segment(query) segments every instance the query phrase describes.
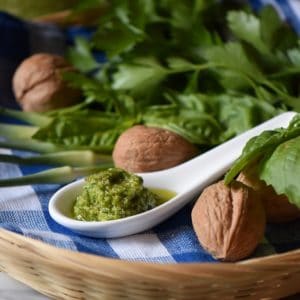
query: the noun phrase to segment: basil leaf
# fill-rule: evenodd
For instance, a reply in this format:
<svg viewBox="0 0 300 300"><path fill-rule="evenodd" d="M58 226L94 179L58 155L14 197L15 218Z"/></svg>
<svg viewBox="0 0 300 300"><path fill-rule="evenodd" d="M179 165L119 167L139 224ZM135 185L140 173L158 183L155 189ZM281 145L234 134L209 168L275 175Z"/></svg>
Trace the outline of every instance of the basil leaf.
<svg viewBox="0 0 300 300"><path fill-rule="evenodd" d="M290 202L296 205L300 208L300 187L299 183L300 171L300 137L296 137L281 144L275 149L271 156L264 160L261 166L259 174L261 179L265 181L268 185L272 185L275 190L277 194L285 194L288 198Z"/></svg>
<svg viewBox="0 0 300 300"><path fill-rule="evenodd" d="M170 116L167 118L156 118L144 116L143 119L144 123L149 126L163 128L174 132L180 135L188 140L192 143L200 145L211 146L220 143L220 137L222 132L222 128L220 125L211 115L207 114L189 111L187 112L181 111L178 116Z"/></svg>
<svg viewBox="0 0 300 300"><path fill-rule="evenodd" d="M94 149L98 147L100 148L105 147L108 149L112 149L119 135L126 129L133 125L133 121L129 121L107 117L92 117L84 118L81 116L61 116L63 117L56 118L48 125L39 129L33 136L34 139L50 142L57 145L72 146L88 146Z"/></svg>
<svg viewBox="0 0 300 300"><path fill-rule="evenodd" d="M279 145L300 135L300 116L296 115L290 123L289 128L280 128L276 130L270 131L265 131L259 135L249 140L244 148L240 157L239 157L225 176L225 184L229 184L238 174L242 170L255 161L259 159L267 159L271 156L273 152Z"/></svg>
<svg viewBox="0 0 300 300"><path fill-rule="evenodd" d="M265 131L258 136L251 138L247 143L243 150L241 155L235 162L231 168L227 173L224 178L225 184L229 184L239 173L241 171L253 162L257 160L258 158L262 156L271 149L280 143L281 139L282 131Z"/></svg>

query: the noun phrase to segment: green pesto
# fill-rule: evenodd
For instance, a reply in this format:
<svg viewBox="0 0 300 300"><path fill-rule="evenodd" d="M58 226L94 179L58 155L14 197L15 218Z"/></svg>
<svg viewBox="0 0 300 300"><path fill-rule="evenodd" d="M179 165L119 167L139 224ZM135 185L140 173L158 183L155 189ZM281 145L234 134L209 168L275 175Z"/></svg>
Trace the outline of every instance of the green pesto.
<svg viewBox="0 0 300 300"><path fill-rule="evenodd" d="M155 194L143 186L143 179L137 175L131 174L121 169L115 168L111 168L89 176L87 178L82 192L76 199L73 210L74 218L78 220L91 221L102 221L119 219L137 214L153 208L162 202L158 195Z"/></svg>

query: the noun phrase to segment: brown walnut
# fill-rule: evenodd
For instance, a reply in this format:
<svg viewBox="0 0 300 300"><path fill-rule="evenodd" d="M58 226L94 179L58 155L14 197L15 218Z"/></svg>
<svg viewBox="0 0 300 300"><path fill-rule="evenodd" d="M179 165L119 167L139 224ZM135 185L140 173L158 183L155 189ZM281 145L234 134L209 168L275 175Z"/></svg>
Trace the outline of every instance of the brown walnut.
<svg viewBox="0 0 300 300"><path fill-rule="evenodd" d="M261 202L255 191L240 182L234 181L227 187L222 180L204 189L192 210L192 221L195 232L201 245L216 258L225 261L236 261L248 257L255 249L263 237L265 229L265 213Z"/></svg>
<svg viewBox="0 0 300 300"><path fill-rule="evenodd" d="M43 112L68 106L72 105L79 101L80 95L79 91L68 86L67 82L62 79L62 73L66 71L70 72L74 70L66 61L63 57L56 55L42 53L36 54L26 59L20 64L15 73L13 79L13 90L17 101L25 112L26 111Z"/></svg>
<svg viewBox="0 0 300 300"><path fill-rule="evenodd" d="M262 180L259 180L256 167L252 167L245 170L239 174L237 180L243 183L252 188L259 193L263 204L265 208L267 221L271 223L276 223L287 222L292 221L300 217L300 209L295 205L289 202L287 196L283 195L278 195L272 186L268 185Z"/></svg>
<svg viewBox="0 0 300 300"><path fill-rule="evenodd" d="M115 145L113 153L113 160L116 167L122 168L130 172L147 172L165 169L175 166L195 156L198 152L197 148L192 144L180 136L170 131L158 128L147 127L142 125L137 125L122 133Z"/></svg>

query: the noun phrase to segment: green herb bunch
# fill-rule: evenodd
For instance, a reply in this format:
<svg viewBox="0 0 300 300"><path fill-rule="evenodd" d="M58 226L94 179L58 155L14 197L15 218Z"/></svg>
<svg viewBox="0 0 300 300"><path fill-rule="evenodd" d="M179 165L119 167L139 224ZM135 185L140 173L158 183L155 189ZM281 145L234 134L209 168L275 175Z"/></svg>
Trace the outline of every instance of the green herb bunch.
<svg viewBox="0 0 300 300"><path fill-rule="evenodd" d="M74 85L82 89L86 100L93 104L97 103L105 113L114 113L123 119L122 125L129 126L138 123L165 128L174 131L201 148L206 149L222 142L254 126L284 110L299 110L300 104L298 97L298 60L300 56L299 39L292 29L281 21L273 8L267 7L257 17L246 8L234 7L233 1L178 1L174 0L162 1L139 0L141 1L110 1L110 8L105 16L100 19L96 32L89 41L78 37L75 47L69 50L68 56L71 62L81 70L81 74L65 76ZM103 63L98 63L95 59L93 53L103 50L109 59Z"/></svg>
<svg viewBox="0 0 300 300"><path fill-rule="evenodd" d="M282 22L274 9L266 7L257 16L246 7L232 1L198 0L179 1L175 0L92 0L80 2L74 13L104 6L105 12L99 19L90 39L77 38L74 46L67 51L67 58L80 71L75 74L65 74L65 80L82 91L83 100L80 104L41 115L2 109L2 114L12 116L27 122L31 126L0 124L1 136L6 139L0 141L0 146L25 149L41 153L48 152L38 157L38 162L49 162L81 168L97 167L103 168L113 164L110 155L117 139L122 132L136 124L142 124L168 129L184 137L204 151L286 110L300 111L299 91L300 55L299 38L287 24ZM73 155L78 158L84 152L89 161L80 163L78 159L64 160L71 151L80 151ZM35 158L25 159L2 156L1 160L22 163L33 163ZM96 59L98 51L104 52L107 59L102 63ZM16 134L22 130L22 136Z"/></svg>

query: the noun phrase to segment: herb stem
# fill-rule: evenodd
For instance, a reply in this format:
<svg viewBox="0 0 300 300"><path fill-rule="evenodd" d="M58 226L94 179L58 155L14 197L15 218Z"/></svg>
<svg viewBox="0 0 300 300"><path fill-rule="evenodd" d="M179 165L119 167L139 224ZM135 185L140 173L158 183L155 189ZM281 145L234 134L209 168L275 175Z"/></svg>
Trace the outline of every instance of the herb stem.
<svg viewBox="0 0 300 300"><path fill-rule="evenodd" d="M274 91L285 100L286 104L287 104L297 111L299 112L300 110L300 102L299 98L292 97L290 96L286 93L282 91L273 84L267 81L263 81L262 84L268 87Z"/></svg>
<svg viewBox="0 0 300 300"><path fill-rule="evenodd" d="M289 76L297 74L297 75L300 74L300 69L299 67L297 68L292 68L275 73L269 75L268 78L272 79L276 79Z"/></svg>
<svg viewBox="0 0 300 300"><path fill-rule="evenodd" d="M212 63L206 63L204 64L196 65L191 64L188 66L176 69L168 69L166 72L167 75L175 74L179 73L183 73L193 71L199 71L197 72L207 69L212 68L216 66L216 64Z"/></svg>

